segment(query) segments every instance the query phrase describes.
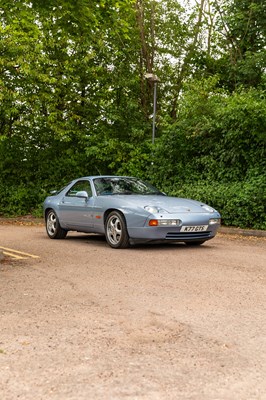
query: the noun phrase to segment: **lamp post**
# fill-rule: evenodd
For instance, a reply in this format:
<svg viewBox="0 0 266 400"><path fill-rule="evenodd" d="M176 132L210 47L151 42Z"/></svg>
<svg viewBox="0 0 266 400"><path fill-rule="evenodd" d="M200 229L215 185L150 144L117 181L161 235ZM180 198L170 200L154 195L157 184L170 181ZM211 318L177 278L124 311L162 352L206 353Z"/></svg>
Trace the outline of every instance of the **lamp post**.
<svg viewBox="0 0 266 400"><path fill-rule="evenodd" d="M154 74L150 73L147 73L144 75L147 80L153 83L154 92L153 93L153 115L152 134L152 143L153 145L155 141L155 137L156 119L156 113L157 95L157 83L160 81L158 77Z"/></svg>

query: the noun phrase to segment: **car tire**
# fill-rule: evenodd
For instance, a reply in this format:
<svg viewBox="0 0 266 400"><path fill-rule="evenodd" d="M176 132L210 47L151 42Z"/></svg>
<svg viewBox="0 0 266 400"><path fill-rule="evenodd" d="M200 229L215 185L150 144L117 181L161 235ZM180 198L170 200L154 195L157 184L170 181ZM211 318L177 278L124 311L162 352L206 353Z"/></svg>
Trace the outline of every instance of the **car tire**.
<svg viewBox="0 0 266 400"><path fill-rule="evenodd" d="M49 237L49 238L54 239L63 239L66 237L67 233L67 231L61 228L58 217L57 216L54 210L49 210L49 211L46 216L46 230Z"/></svg>
<svg viewBox="0 0 266 400"><path fill-rule="evenodd" d="M129 247L129 236L127 230L126 222L124 217L123 214L117 211L113 211L107 216L105 224L105 234L107 243L113 248L121 248L121 249Z"/></svg>

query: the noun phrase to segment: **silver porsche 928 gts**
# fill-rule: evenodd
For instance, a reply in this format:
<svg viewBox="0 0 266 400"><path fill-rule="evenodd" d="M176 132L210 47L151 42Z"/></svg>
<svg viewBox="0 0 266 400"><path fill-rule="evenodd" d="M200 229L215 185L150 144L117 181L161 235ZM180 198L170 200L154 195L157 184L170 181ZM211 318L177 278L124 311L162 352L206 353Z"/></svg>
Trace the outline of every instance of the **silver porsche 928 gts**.
<svg viewBox="0 0 266 400"><path fill-rule="evenodd" d="M88 176L74 180L62 189L46 198L44 204L44 214L48 236L52 239L61 239L66 237L68 231L74 231L88 233L96 233L105 235L108 244L113 248L126 248L131 244L142 242L165 241L184 242L189 245L200 245L215 236L221 222L221 216L215 209L201 202L183 198L169 197L152 186L134 177L118 176Z"/></svg>

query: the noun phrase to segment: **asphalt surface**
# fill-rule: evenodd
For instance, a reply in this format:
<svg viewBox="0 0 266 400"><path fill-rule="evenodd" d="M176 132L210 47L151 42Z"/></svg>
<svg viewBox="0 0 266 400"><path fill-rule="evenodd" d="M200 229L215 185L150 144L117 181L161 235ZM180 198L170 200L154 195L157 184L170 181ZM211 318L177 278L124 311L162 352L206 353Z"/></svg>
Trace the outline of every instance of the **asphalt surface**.
<svg viewBox="0 0 266 400"><path fill-rule="evenodd" d="M266 400L266 296L266 239L264 235L243 236L239 231L222 232L214 239L197 248L189 248L182 244L144 245L124 250L110 249L102 237L72 233L64 240L50 240L46 235L44 227L41 223L20 220L15 224L5 221L0 224L0 251L2 255L0 266L0 399L5 400L21 399L26 400L114 399L159 400Z"/></svg>

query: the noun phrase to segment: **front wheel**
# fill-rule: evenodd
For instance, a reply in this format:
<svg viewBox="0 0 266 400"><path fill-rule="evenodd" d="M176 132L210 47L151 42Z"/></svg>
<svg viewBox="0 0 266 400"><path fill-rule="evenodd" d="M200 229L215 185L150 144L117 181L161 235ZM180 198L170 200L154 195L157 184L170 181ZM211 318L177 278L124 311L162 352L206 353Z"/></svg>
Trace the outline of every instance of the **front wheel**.
<svg viewBox="0 0 266 400"><path fill-rule="evenodd" d="M113 248L127 248L129 245L129 238L126 225L125 219L123 215L119 212L117 211L112 211L107 217L105 225L105 232L107 243Z"/></svg>
<svg viewBox="0 0 266 400"><path fill-rule="evenodd" d="M66 237L67 233L67 231L61 228L58 218L54 210L50 210L47 214L46 219L46 229L48 236L52 239L63 239Z"/></svg>

